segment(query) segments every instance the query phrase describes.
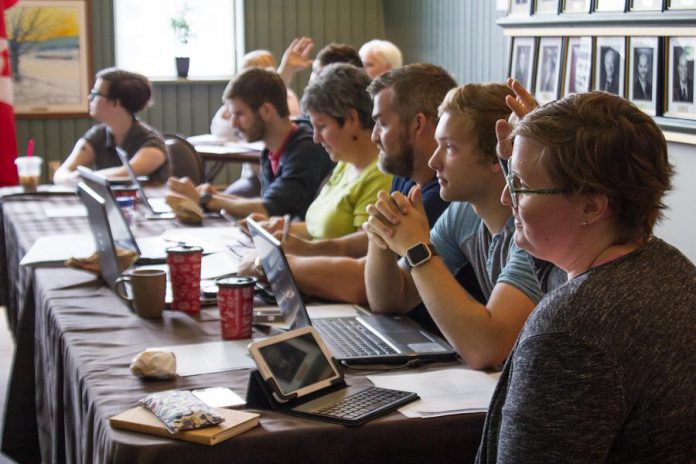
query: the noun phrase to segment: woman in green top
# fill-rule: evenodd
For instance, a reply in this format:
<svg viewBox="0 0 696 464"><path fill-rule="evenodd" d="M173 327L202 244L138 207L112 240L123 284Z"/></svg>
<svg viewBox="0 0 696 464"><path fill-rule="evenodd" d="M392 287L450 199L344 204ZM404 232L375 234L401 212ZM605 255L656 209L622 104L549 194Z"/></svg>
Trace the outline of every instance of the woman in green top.
<svg viewBox="0 0 696 464"><path fill-rule="evenodd" d="M392 177L379 171L377 164L379 149L371 140L371 134L374 123L372 119L372 101L366 89L370 81L364 70L348 64L339 63L326 66L319 75L313 79L305 90L301 103L304 111L308 113L314 129L314 141L321 144L337 164L332 174L306 213L305 221L291 224L290 230L293 240L297 238L311 240L336 238L358 231L367 217L366 206L376 201L377 192L390 189ZM273 218L266 223L268 230L276 231L283 227L283 219Z"/></svg>

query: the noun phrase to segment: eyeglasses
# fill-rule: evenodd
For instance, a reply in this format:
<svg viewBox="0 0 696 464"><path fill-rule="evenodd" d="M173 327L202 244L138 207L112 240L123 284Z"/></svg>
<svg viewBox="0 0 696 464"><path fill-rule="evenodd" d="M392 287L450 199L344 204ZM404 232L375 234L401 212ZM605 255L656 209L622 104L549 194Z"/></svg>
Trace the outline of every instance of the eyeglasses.
<svg viewBox="0 0 696 464"><path fill-rule="evenodd" d="M519 183L519 179L511 173L509 166L509 159L505 162L500 161L504 168L505 178L511 198L512 207L517 208L518 206L518 194L535 194L544 195L563 194L568 192L564 189L557 188L545 189L525 189L516 187L515 184Z"/></svg>
<svg viewBox="0 0 696 464"><path fill-rule="evenodd" d="M94 97L98 96L105 98L108 98L108 95L101 93L98 91L93 89L89 92L88 97L91 99L96 98Z"/></svg>

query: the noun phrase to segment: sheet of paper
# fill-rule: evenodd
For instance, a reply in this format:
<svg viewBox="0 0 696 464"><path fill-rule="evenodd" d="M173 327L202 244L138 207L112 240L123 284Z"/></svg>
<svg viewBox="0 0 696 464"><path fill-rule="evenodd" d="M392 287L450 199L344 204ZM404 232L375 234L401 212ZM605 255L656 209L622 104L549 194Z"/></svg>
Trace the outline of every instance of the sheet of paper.
<svg viewBox="0 0 696 464"><path fill-rule="evenodd" d="M367 378L379 387L416 392L421 398L399 409L401 413L408 417L416 417L423 418L472 412L486 411L499 377L499 373L490 374L462 367L417 373L371 375Z"/></svg>
<svg viewBox="0 0 696 464"><path fill-rule="evenodd" d="M176 357L178 376L188 376L219 372L230 370L246 369L256 367L249 353L247 348L250 343L261 339L245 339L243 340L220 341L196 344L180 345L156 348L173 352Z"/></svg>
<svg viewBox="0 0 696 464"><path fill-rule="evenodd" d="M349 304L311 304L306 307L311 320L312 319L317 319L333 317L352 317L358 315L359 313L358 309L353 305Z"/></svg>
<svg viewBox="0 0 696 464"><path fill-rule="evenodd" d="M73 205L75 206L43 207L44 213L48 218L60 218L83 217L87 217L87 211L84 205Z"/></svg>
<svg viewBox="0 0 696 464"><path fill-rule="evenodd" d="M203 134L187 137L188 142L194 145L216 145L225 143L225 139L215 135L211 134Z"/></svg>
<svg viewBox="0 0 696 464"><path fill-rule="evenodd" d="M61 264L70 257L85 258L96 252L96 246L91 232L82 234L72 234L50 235L40 237L32 246L21 260L19 265L29 265L33 266Z"/></svg>
<svg viewBox="0 0 696 464"><path fill-rule="evenodd" d="M230 247L247 247L253 251L253 246L248 237L241 230L238 226L229 226L231 227L185 228L170 229L164 232L161 237L164 240L170 242L181 242L190 245L199 246L203 247L206 253L221 251Z"/></svg>

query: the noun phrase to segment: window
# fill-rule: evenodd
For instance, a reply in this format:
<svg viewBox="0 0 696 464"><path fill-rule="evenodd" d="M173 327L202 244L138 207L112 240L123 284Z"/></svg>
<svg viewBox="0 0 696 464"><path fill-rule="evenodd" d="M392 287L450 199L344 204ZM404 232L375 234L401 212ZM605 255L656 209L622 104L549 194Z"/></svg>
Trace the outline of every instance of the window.
<svg viewBox="0 0 696 464"><path fill-rule="evenodd" d="M175 56L190 56L189 78L229 78L235 71L236 30L238 26L235 14L240 2L233 0L114 0L114 12L116 65L121 68L141 73L151 78L172 78L176 77ZM187 9L186 18L190 24L193 37L186 46L178 43L170 24L172 18L178 15L185 7Z"/></svg>

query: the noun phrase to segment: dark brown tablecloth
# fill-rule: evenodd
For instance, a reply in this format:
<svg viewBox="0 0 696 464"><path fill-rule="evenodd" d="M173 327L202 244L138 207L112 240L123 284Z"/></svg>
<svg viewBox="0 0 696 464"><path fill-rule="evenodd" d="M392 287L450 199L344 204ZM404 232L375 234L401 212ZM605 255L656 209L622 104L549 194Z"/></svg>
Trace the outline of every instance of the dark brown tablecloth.
<svg viewBox="0 0 696 464"><path fill-rule="evenodd" d="M163 319L154 321L139 319L107 288L95 284L92 276L82 271L45 268L31 272L23 296L25 311L32 312L31 322L34 329L29 345L26 336L17 339L17 354L13 371L3 439L3 450L21 461L30 461L28 450L40 448L42 461L46 463L85 463L89 462L150 463L235 462L245 463L296 462L430 462L471 462L478 446L484 414L472 414L417 420L394 413L357 428L350 428L264 411L260 427L212 447L193 444L112 429L107 421L110 417L130 408L145 394L173 388L181 389L214 386L228 386L243 396L246 392L248 370L176 378L171 381L150 382L137 379L130 374L128 367L133 356L148 347L220 340L220 330L216 309L205 309L196 317L166 310ZM5 204L5 225L16 232L5 236L10 245L24 248L31 242L23 224L32 220ZM348 374L348 383L354 385L368 384L367 378L358 374ZM32 435L30 421L36 425Z"/></svg>

